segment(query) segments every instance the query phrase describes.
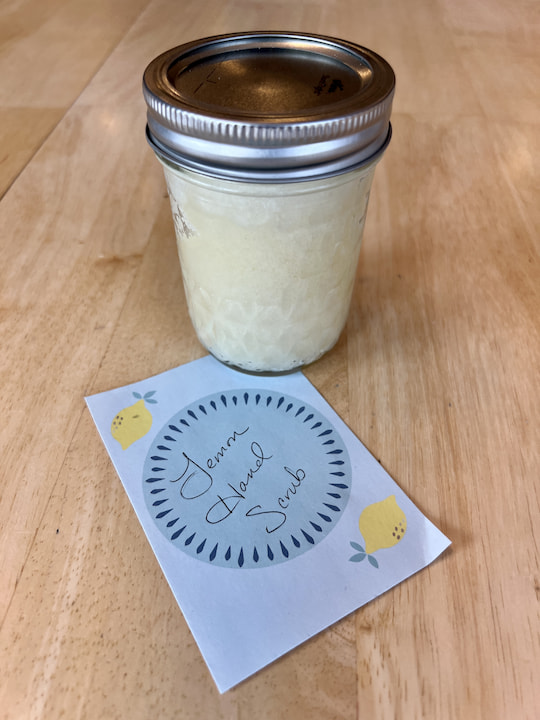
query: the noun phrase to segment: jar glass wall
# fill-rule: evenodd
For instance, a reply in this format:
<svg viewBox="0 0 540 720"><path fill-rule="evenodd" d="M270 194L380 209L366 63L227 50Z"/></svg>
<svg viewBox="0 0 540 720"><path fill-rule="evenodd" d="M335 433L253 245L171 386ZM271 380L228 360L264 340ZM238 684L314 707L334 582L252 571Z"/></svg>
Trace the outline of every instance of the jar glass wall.
<svg viewBox="0 0 540 720"><path fill-rule="evenodd" d="M172 210L186 298L191 319L200 341L216 358L234 367L253 372L285 372L314 361L336 343L345 325L354 283L362 235L376 160L361 167L335 176L294 183L258 183L227 180L196 173L160 158L164 169Z"/></svg>

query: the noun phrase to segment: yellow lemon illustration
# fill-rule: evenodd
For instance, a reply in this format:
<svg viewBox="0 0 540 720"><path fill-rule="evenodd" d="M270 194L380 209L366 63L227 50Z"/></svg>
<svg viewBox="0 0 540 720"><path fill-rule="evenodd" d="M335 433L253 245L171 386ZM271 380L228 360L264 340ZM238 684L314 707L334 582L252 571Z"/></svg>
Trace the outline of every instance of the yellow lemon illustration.
<svg viewBox="0 0 540 720"><path fill-rule="evenodd" d="M365 551L368 555L382 548L389 548L397 544L402 538L406 530L407 525L406 516L397 503L394 494L384 500L366 507L361 514L359 520L359 528L364 538L366 544Z"/></svg>
<svg viewBox="0 0 540 720"><path fill-rule="evenodd" d="M132 393L135 397L139 398L134 404L121 410L114 418L111 425L111 434L120 444L124 450L148 433L152 425L152 416L144 402L155 403L155 400L150 399L154 392L150 392L141 397L139 393Z"/></svg>

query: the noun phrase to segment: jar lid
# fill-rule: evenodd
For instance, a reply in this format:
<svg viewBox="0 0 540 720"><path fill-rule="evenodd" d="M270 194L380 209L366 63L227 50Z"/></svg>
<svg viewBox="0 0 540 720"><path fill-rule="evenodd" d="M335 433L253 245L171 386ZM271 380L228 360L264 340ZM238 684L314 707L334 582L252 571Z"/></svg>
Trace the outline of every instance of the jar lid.
<svg viewBox="0 0 540 720"><path fill-rule="evenodd" d="M280 32L251 32L216 36L187 43L163 53L150 63L144 72L143 91L147 106L147 137L154 150L166 160L212 175L240 180L274 181L279 180L299 180L339 173L370 161L385 149L390 137L390 118L395 82L393 70L384 59L372 51L353 43L330 37Z"/></svg>

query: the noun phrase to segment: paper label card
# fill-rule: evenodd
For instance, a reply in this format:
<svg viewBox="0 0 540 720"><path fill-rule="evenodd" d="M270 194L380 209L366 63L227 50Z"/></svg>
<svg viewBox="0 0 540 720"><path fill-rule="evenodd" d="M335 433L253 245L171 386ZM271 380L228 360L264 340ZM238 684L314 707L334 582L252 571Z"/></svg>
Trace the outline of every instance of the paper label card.
<svg viewBox="0 0 540 720"><path fill-rule="evenodd" d="M86 401L102 438L153 549L220 691L226 690L431 562L450 543L417 509L300 372L275 378L250 376L227 368L209 356L135 384L89 397Z"/></svg>
<svg viewBox="0 0 540 720"><path fill-rule="evenodd" d="M152 442L144 466L144 490L148 511L163 534L180 550L199 560L224 567L242 569L261 568L291 560L311 549L326 537L338 521L349 500L351 471L349 456L344 442L328 420L304 401L279 392L249 388L242 391L223 391L198 400L170 418Z"/></svg>

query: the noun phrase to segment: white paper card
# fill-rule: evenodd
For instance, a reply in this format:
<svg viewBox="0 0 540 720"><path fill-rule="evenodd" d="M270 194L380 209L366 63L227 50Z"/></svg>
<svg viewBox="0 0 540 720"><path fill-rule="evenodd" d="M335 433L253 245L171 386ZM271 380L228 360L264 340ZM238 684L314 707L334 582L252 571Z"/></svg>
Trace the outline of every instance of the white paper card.
<svg viewBox="0 0 540 720"><path fill-rule="evenodd" d="M140 382L86 398L92 417L157 558L220 691L225 691L430 563L451 543L425 518L343 422L301 372L277 377L257 377L230 370L209 356Z"/></svg>

